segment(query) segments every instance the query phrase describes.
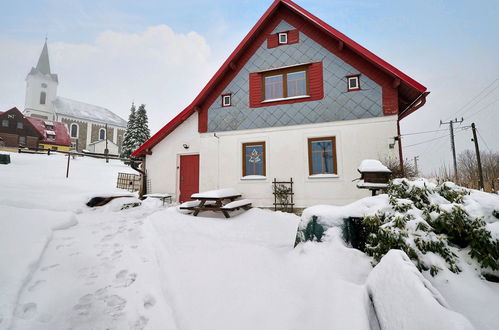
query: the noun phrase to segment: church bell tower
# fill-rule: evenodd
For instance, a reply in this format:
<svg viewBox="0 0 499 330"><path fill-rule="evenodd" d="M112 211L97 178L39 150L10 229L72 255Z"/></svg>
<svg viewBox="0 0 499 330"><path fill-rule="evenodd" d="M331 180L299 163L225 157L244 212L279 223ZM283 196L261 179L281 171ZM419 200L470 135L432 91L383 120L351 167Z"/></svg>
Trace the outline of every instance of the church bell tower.
<svg viewBox="0 0 499 330"><path fill-rule="evenodd" d="M51 120L55 120L55 115L52 102L56 99L57 95L58 79L57 74L52 74L50 70L49 56L48 53L47 41L46 39L36 67L33 67L26 78L26 87L25 106L24 115Z"/></svg>

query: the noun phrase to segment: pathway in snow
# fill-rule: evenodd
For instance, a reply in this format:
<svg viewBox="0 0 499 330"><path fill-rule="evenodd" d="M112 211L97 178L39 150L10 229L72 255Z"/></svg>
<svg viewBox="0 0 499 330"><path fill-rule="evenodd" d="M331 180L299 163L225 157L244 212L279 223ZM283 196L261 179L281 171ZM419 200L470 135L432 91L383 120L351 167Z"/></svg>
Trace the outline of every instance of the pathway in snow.
<svg viewBox="0 0 499 330"><path fill-rule="evenodd" d="M89 210L77 216L79 224L66 230L56 231L41 260L40 266L33 274L30 282L25 286L20 298L12 328L19 329L142 329L149 324L150 328L165 328L161 324L172 324L169 306L164 303L161 294L150 289L159 286L157 265L142 232L145 216L152 211L144 208L114 212L107 208L103 210ZM151 314L154 315L154 322L150 322Z"/></svg>

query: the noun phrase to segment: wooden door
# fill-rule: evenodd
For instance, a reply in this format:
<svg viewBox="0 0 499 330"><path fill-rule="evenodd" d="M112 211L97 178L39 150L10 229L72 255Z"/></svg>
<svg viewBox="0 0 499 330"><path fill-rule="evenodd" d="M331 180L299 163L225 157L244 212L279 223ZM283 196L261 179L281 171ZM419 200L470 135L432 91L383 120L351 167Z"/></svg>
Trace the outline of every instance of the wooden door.
<svg viewBox="0 0 499 330"><path fill-rule="evenodd" d="M191 200L191 195L195 193L199 192L199 155L181 155L180 158L180 202L183 202Z"/></svg>

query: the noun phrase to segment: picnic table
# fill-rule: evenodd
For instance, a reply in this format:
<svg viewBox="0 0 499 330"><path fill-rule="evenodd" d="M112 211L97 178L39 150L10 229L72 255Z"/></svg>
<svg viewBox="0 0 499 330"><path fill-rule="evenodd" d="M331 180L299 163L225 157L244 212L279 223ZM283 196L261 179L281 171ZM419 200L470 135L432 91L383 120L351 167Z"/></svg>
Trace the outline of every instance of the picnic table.
<svg viewBox="0 0 499 330"><path fill-rule="evenodd" d="M163 204L161 205L164 205L166 200L168 199L168 200L171 205L172 200L172 196L169 194L164 194L154 193L152 194L145 194L144 197L155 198L156 198L161 200Z"/></svg>
<svg viewBox="0 0 499 330"><path fill-rule="evenodd" d="M185 209L194 211L193 215L196 216L202 211L219 211L223 213L226 218L230 218L229 212L242 208L246 209L251 206L251 201L246 199L240 200L235 200L242 195L234 189L230 188L225 189L215 190L197 193L191 195L191 198L196 200L183 203L180 207L180 209Z"/></svg>

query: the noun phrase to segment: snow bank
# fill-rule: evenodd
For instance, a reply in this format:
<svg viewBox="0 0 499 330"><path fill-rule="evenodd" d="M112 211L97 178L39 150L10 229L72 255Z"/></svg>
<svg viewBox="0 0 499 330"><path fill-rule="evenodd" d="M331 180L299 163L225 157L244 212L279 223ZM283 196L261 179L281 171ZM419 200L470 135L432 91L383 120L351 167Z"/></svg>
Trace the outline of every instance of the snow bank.
<svg viewBox="0 0 499 330"><path fill-rule="evenodd" d="M464 316L449 309L447 303L438 291L422 275L413 264L405 253L399 250L391 250L383 257L381 261L368 276L367 285L370 294L382 329L388 330L411 329L418 330L423 329L427 330L454 329L475 329Z"/></svg>
<svg viewBox="0 0 499 330"><path fill-rule="evenodd" d="M36 209L24 209L0 205L0 291L1 295L0 304L0 328L8 326L12 318L19 294L25 285L30 279L33 272L38 266L39 261L47 245L51 239L53 230L64 229L76 224L77 222L74 214L67 212L58 212Z"/></svg>

